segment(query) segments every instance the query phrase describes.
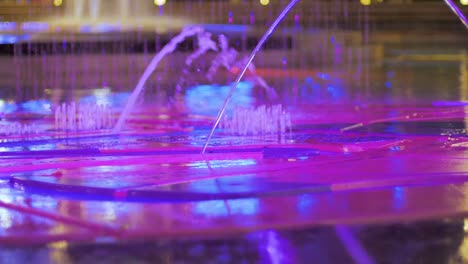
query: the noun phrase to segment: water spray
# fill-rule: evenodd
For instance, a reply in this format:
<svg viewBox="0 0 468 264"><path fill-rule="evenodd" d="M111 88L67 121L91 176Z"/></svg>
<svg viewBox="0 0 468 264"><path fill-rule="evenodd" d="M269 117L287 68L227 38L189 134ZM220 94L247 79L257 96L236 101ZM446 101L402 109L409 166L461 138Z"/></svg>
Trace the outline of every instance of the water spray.
<svg viewBox="0 0 468 264"><path fill-rule="evenodd" d="M222 106L217 115L216 120L208 136L204 145L201 153L205 154L206 150L213 135L222 118L224 113L235 90L240 82L244 76L255 58L257 54L271 35L281 22L293 8L300 0L291 0L290 2L283 10L273 23L260 40L256 47L252 52L238 76L232 86Z"/></svg>

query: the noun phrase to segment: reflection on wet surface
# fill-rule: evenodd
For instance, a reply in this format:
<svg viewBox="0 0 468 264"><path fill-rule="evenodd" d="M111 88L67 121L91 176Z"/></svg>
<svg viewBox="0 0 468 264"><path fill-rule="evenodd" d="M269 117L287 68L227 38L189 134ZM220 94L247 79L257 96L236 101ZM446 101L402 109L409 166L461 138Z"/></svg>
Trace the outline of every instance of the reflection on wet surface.
<svg viewBox="0 0 468 264"><path fill-rule="evenodd" d="M326 35L317 47L295 51L290 38L284 38L288 48L271 47L259 56L255 74L248 75L236 91L227 113L232 113L236 107L283 104L292 117L293 126L286 136L276 134L241 136L218 129L205 156L199 154L215 115L229 90L238 68L221 71L211 79L206 76L213 53L194 63L193 67L180 67L193 49L193 43L167 58L150 79L123 132L117 135L110 129L75 129L79 118L60 108L74 103L88 109L88 118L99 120L96 105L106 105L106 118L115 122L155 48L126 54L125 49L95 51L102 46L92 42L78 48L76 52L52 53L55 42L46 47L33 46L23 55L24 45L13 46L13 56L0 56L0 158L0 262L70 263L184 263L188 261L204 263L418 263L468 263L467 214L468 210L467 123L466 101L468 97L466 55L460 46L434 50L421 45L403 47L377 43L348 44L342 39ZM279 96L273 98L258 81L262 77Z"/></svg>
<svg viewBox="0 0 468 264"><path fill-rule="evenodd" d="M103 240L95 243L86 243L80 244L59 242L41 247L2 247L0 254L3 263L8 263L12 259L24 263L31 261L35 263L88 263L92 262L107 263L181 263L189 260L195 263L305 263L311 261L323 263L467 263L465 246L468 236L463 234L464 219L446 219L441 221L410 222L403 224L390 224L373 227L361 226L348 226L315 228L296 231L260 231L245 235L228 236L222 239L214 238L202 241L196 240L164 240L156 242L147 241L143 242L134 241L115 243Z"/></svg>

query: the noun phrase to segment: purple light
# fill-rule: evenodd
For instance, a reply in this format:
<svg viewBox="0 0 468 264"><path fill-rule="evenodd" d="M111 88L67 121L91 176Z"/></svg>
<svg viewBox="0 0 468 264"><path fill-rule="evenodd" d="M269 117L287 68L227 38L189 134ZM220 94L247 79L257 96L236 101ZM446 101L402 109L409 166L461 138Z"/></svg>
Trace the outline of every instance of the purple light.
<svg viewBox="0 0 468 264"><path fill-rule="evenodd" d="M297 254L294 250L290 241L286 238L282 236L279 232L271 230L267 230L269 231L262 232L258 234L258 246L261 259L260 259L259 263L268 263L275 264L284 263L288 264L297 262L296 256Z"/></svg>
<svg viewBox="0 0 468 264"><path fill-rule="evenodd" d="M21 29L25 31L39 32L43 31L47 31L49 28L49 24L45 22L26 22L21 25Z"/></svg>
<svg viewBox="0 0 468 264"><path fill-rule="evenodd" d="M12 31L16 29L17 25L15 22L12 22L7 21L3 22L0 22L0 31Z"/></svg>
<svg viewBox="0 0 468 264"><path fill-rule="evenodd" d="M355 263L368 264L375 264L375 262L365 249L361 244L352 231L348 227L342 226L336 226L335 229L338 238L340 239L349 255L351 256Z"/></svg>
<svg viewBox="0 0 468 264"><path fill-rule="evenodd" d="M233 32L247 32L249 29L249 27L244 25L236 24L201 24L196 26L202 27L205 31L220 33Z"/></svg>
<svg viewBox="0 0 468 264"><path fill-rule="evenodd" d="M30 39L30 36L28 35L16 35L8 34L6 35L0 34L0 45L3 44L14 44L19 42L26 41Z"/></svg>
<svg viewBox="0 0 468 264"><path fill-rule="evenodd" d="M445 2L457 16L465 26L468 30L468 20L463 13L458 7L452 0L445 0Z"/></svg>
<svg viewBox="0 0 468 264"><path fill-rule="evenodd" d="M451 106L449 107L456 106L468 106L468 101L436 101L431 104L434 106Z"/></svg>
<svg viewBox="0 0 468 264"><path fill-rule="evenodd" d="M228 23L231 24L233 23L233 14L231 10L228 15Z"/></svg>
<svg viewBox="0 0 468 264"><path fill-rule="evenodd" d="M299 24L300 17L299 14L295 14L294 18L295 24L297 27Z"/></svg>
<svg viewBox="0 0 468 264"><path fill-rule="evenodd" d="M255 22L255 17L254 12L251 12L250 15L250 24L254 24Z"/></svg>

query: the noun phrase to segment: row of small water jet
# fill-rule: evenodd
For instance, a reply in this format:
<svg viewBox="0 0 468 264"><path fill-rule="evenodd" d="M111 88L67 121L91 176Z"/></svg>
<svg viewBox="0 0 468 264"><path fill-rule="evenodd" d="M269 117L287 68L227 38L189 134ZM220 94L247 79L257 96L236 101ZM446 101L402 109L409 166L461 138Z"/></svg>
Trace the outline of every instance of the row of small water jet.
<svg viewBox="0 0 468 264"><path fill-rule="evenodd" d="M292 126L291 115L284 109L282 105L267 106L263 105L255 108L250 108L236 107L231 116L225 115L220 123L220 127L227 133L235 135L247 136L248 135L280 135L290 133Z"/></svg>
<svg viewBox="0 0 468 264"><path fill-rule="evenodd" d="M33 124L24 124L17 122L9 122L4 124L0 124L0 135L8 135L6 136L15 135L31 135L40 133L39 127L37 125Z"/></svg>
<svg viewBox="0 0 468 264"><path fill-rule="evenodd" d="M244 65L232 86L225 100L218 113L215 121L210 132L207 137L201 153L204 154L215 131L222 119L225 111L233 95L235 90L249 68L256 56L260 51L267 40L275 30L281 22L292 9L300 0L291 0L289 3L282 11L265 33L262 37L257 45L250 55L246 60Z"/></svg>
<svg viewBox="0 0 468 264"><path fill-rule="evenodd" d="M55 109L55 126L56 130L70 131L85 130L94 130L107 129L113 127L115 123L114 116L111 110L107 105L93 104L77 104L73 102L68 104L64 103Z"/></svg>

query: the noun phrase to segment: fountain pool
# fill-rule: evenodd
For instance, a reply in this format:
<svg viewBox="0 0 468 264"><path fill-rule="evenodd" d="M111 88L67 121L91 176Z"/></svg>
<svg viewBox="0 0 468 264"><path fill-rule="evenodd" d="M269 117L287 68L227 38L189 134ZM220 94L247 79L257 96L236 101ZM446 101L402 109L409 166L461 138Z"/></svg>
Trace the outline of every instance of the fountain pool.
<svg viewBox="0 0 468 264"><path fill-rule="evenodd" d="M343 1L300 3L273 35L238 85L233 85L251 51L261 38L264 29L286 3L258 6L248 3L207 3L226 16L218 17L183 16L185 23L196 22L189 34L170 42L183 26L162 32L132 18L140 12L168 17L189 10L202 10L202 1L182 4L172 3L149 11L153 4L123 8L131 1L119 1L119 22L101 14L103 1L76 1L64 8L79 26L62 31L54 24L54 32L33 32L29 37L0 45L2 71L0 99L0 243L24 249L37 245L47 247L44 262L75 263L82 250L91 252L102 246L149 249L137 243L158 240L158 250L178 259L177 253L166 248L181 241L201 238L208 241L242 236L244 242L226 248L255 251L253 259L273 259L271 248L278 244L278 256L305 258L299 251L308 247L296 241L300 232L311 233L334 250L343 247L341 263L381 260L385 254L373 249L368 240L366 228L411 228L402 223L429 221L458 230L466 225L468 172L466 167L467 141L468 59L458 27L435 40L422 33L405 42L399 30L372 31L381 24L373 20L374 6L368 7ZM188 243L187 254L191 257L210 255L240 259L234 252L214 254L206 244ZM219 110L232 91L232 97L205 153L200 155ZM97 31L83 32L83 26L99 27L104 22L123 26L110 32ZM462 239L447 231L456 253L463 256ZM249 5L250 14L240 14L238 5ZM347 245L357 237L361 246ZM140 78L145 68L151 64L149 73ZM322 15L333 10L335 19ZM130 94L138 83L139 93ZM447 44L452 36L458 43ZM90 260L99 259L95 251ZM40 257L42 253L34 251L33 256ZM133 106L125 110L129 100ZM24 257L29 249L17 256ZM188 9L175 9L179 5Z"/></svg>

